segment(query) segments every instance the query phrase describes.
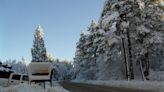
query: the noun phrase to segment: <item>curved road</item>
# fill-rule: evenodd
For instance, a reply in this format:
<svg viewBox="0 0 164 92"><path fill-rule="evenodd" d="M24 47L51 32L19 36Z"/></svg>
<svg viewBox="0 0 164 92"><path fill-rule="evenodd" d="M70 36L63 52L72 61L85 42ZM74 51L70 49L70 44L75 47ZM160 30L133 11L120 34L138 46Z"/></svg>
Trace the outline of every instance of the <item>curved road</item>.
<svg viewBox="0 0 164 92"><path fill-rule="evenodd" d="M152 91L147 91L132 89L123 88L117 87L111 87L105 86L93 85L80 83L76 83L64 82L59 83L66 89L70 91L71 92L154 92Z"/></svg>

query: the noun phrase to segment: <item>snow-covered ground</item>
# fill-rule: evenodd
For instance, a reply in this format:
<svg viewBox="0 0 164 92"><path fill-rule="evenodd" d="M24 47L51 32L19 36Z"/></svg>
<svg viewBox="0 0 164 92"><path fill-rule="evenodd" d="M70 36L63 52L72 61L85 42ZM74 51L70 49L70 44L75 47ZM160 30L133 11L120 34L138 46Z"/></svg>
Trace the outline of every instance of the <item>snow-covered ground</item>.
<svg viewBox="0 0 164 92"><path fill-rule="evenodd" d="M8 79L4 78L0 78L0 86L6 87L7 85L8 87ZM0 92L1 92L1 91L0 90Z"/></svg>
<svg viewBox="0 0 164 92"><path fill-rule="evenodd" d="M18 85L14 85L8 86L7 84L8 80L6 79L0 79L0 92L70 92L66 90L62 87L56 82L53 82L53 85L55 86L51 87L48 85L46 85L46 89L43 88L43 87L36 84L33 84L29 85L26 83L22 83Z"/></svg>
<svg viewBox="0 0 164 92"><path fill-rule="evenodd" d="M62 88L64 87L58 86L51 87L49 86L45 88L47 89L45 89L42 87L38 85L34 84L29 85L27 84L20 84L18 85L6 87L0 87L0 92L70 92L64 89Z"/></svg>
<svg viewBox="0 0 164 92"><path fill-rule="evenodd" d="M84 83L97 85L101 85L113 87L119 87L128 88L137 89L146 90L150 90L154 92L163 92L164 90L164 82L150 81L130 81L122 80L118 81L114 80L103 80L105 81L101 80L80 80L82 81L78 80L74 80L71 82Z"/></svg>

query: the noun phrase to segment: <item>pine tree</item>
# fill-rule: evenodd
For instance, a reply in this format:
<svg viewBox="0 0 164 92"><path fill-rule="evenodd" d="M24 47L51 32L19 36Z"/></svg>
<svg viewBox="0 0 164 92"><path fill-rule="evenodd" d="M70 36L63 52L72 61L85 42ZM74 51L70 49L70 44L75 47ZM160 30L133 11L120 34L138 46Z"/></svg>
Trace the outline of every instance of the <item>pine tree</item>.
<svg viewBox="0 0 164 92"><path fill-rule="evenodd" d="M77 45L77 49L75 57L75 67L77 67L77 77L81 72L81 75L87 75L90 68L94 70L98 69L95 75L97 79L127 79L125 78L132 79L145 79L149 79L149 71L150 69L154 71L159 70L164 70L164 51L163 47L164 41L164 17L163 6L158 4L164 1L160 0L106 0L105 5L98 24L92 21L91 25L88 29L89 33L84 35L83 33ZM92 60L96 61L97 68L90 66Z"/></svg>
<svg viewBox="0 0 164 92"><path fill-rule="evenodd" d="M47 52L47 56L48 62L54 62L55 60L55 59L53 55Z"/></svg>
<svg viewBox="0 0 164 92"><path fill-rule="evenodd" d="M44 41L43 37L44 37L43 29L39 24L36 30L34 35L33 48L31 49L32 57L32 62L47 62L48 61L46 47L45 49Z"/></svg>
<svg viewBox="0 0 164 92"><path fill-rule="evenodd" d="M22 58L20 62L25 65L27 64L27 61L25 57L22 57Z"/></svg>
<svg viewBox="0 0 164 92"><path fill-rule="evenodd" d="M88 32L87 34L81 33L81 36L79 41L77 45L77 48L75 57L74 61L75 59L74 65L75 63L76 72L78 72L78 76L77 76L78 78L91 79L95 78L95 73L97 69L95 69L96 65L96 57L97 47L97 43L99 40L94 38L98 38L96 37L100 35L97 34L97 30L98 28L96 22L95 23L92 19L91 25L88 28L87 32Z"/></svg>
<svg viewBox="0 0 164 92"><path fill-rule="evenodd" d="M90 28L89 26L88 31L92 32L92 33L96 30L97 26L96 22L93 20L91 22Z"/></svg>

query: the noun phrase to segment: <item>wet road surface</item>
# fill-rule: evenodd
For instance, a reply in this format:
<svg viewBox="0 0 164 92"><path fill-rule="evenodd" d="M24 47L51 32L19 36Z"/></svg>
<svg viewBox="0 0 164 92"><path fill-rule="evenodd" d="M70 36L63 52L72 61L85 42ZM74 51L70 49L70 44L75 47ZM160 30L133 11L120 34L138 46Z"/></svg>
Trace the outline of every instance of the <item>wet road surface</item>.
<svg viewBox="0 0 164 92"><path fill-rule="evenodd" d="M64 82L59 83L64 87L62 88L66 88L65 89L70 91L71 92L154 92L152 91L148 91L133 89L124 88L116 87L110 87L106 86L92 85L88 84L78 83Z"/></svg>

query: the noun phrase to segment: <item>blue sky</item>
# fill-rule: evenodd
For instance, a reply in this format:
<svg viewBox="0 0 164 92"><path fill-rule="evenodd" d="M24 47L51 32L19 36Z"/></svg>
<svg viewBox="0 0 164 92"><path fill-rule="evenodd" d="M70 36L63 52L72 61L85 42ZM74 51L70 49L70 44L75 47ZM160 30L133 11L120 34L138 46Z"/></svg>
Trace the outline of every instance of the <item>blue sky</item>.
<svg viewBox="0 0 164 92"><path fill-rule="evenodd" d="M62 60L66 59L71 60L73 60L74 55L76 47L76 43L79 39L81 30L86 30L87 28L90 24L91 20L96 20L97 22L99 18L103 8L104 0L0 0L0 58L3 62L7 59L14 59L19 60L24 56L30 63L31 59L31 50L33 43L34 38L33 35L38 24L41 24L44 30L45 36L44 38L46 47L48 52L52 54L55 58L58 58Z"/></svg>

